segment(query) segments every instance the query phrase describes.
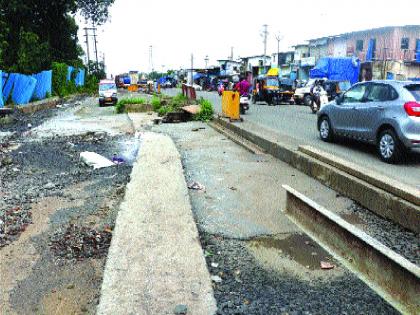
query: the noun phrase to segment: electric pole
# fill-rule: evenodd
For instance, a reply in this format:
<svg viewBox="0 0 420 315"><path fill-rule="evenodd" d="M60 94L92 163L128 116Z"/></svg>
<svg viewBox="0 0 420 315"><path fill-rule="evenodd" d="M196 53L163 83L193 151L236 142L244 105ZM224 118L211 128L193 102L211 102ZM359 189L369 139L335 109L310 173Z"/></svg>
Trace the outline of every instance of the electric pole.
<svg viewBox="0 0 420 315"><path fill-rule="evenodd" d="M96 30L97 30L96 27L92 27L94 40L95 53L96 61L96 67L97 71L99 70L98 55L97 47Z"/></svg>
<svg viewBox="0 0 420 315"><path fill-rule="evenodd" d="M205 70L207 70L209 58L207 54L204 60L205 62Z"/></svg>
<svg viewBox="0 0 420 315"><path fill-rule="evenodd" d="M85 41L86 45L87 59L88 72L90 72L90 58L89 45L89 41L88 28L85 27L84 29L85 33L85 35L84 35L86 39Z"/></svg>
<svg viewBox="0 0 420 315"><path fill-rule="evenodd" d="M233 56L234 54L233 53L234 47L231 47L231 51L230 60L233 61Z"/></svg>
<svg viewBox="0 0 420 315"><path fill-rule="evenodd" d="M265 60L266 62L265 58L267 49L267 38L269 33L268 32L268 25L266 24L263 25L263 30L261 34L262 38L263 36L264 50L264 66L265 64Z"/></svg>
<svg viewBox="0 0 420 315"><path fill-rule="evenodd" d="M191 85L192 87L194 83L193 78L193 64L194 58L192 53L191 55Z"/></svg>
<svg viewBox="0 0 420 315"><path fill-rule="evenodd" d="M89 41L89 36L91 36L94 38L94 48L96 60L96 70L100 69L99 68L98 60L97 41L97 36L96 34L97 28L93 26L94 27L86 27L84 28L86 40L87 52L88 71L90 71L90 60ZM93 35L89 35L89 31L93 31Z"/></svg>
<svg viewBox="0 0 420 315"><path fill-rule="evenodd" d="M149 71L152 72L154 71L153 64L153 47L151 44L149 47Z"/></svg>
<svg viewBox="0 0 420 315"><path fill-rule="evenodd" d="M277 41L277 64L280 65L279 54L279 49L280 45L279 47L280 42L283 38L282 34L279 31L275 36L275 37Z"/></svg>

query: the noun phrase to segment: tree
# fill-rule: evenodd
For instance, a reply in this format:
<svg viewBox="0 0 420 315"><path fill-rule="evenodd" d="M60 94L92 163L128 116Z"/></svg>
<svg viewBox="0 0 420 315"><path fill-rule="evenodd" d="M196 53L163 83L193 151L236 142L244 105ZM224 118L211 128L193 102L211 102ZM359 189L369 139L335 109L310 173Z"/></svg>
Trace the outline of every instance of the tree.
<svg viewBox="0 0 420 315"><path fill-rule="evenodd" d="M77 0L78 9L82 12L81 13L86 19L91 21L95 25L100 25L104 23L108 20L109 16L109 7L113 4L115 0Z"/></svg>
<svg viewBox="0 0 420 315"><path fill-rule="evenodd" d="M73 16L79 11L84 16L96 24L104 23L109 17L108 8L115 0L54 0L50 1L40 0L0 0L0 69L10 70L26 68L24 72L33 71L37 72L49 67L53 61L66 63L72 65L81 64L80 58L83 52L78 42L77 33L78 27ZM26 69L29 63L36 66ZM41 54L45 51L48 46L48 54ZM36 50L32 54L31 50Z"/></svg>

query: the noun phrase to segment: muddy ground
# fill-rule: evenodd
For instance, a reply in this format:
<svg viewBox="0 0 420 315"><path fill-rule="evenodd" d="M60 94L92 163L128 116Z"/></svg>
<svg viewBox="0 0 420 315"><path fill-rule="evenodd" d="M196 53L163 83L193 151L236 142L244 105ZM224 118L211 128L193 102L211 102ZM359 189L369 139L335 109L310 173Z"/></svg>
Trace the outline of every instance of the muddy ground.
<svg viewBox="0 0 420 315"><path fill-rule="evenodd" d="M87 112L96 110L96 104L91 100L82 99L83 105L77 99L64 107L44 111L28 116L16 113L13 122L1 126L2 144L0 151L0 175L2 188L0 194L0 250L1 292L0 296L1 314L94 314L99 297L104 265L119 205L124 195L125 186L129 180L132 166L128 163L95 170L80 161L80 153L84 151L93 151L110 159L119 154L133 139L133 135L123 132L111 135L106 132L83 130L71 133L63 132L67 136L60 136L60 130L46 135L42 131L36 131L37 127L60 116L71 117L68 112ZM112 120L113 110L104 109L103 114ZM74 120L81 120L76 115Z"/></svg>

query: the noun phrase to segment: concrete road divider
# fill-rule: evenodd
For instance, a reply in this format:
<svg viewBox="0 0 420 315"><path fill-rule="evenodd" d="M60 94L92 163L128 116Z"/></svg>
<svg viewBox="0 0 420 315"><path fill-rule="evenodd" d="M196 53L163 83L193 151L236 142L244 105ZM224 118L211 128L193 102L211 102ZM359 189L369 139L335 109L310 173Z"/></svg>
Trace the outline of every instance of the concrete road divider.
<svg viewBox="0 0 420 315"><path fill-rule="evenodd" d="M214 314L217 310L210 277L199 241L198 231L192 213L188 192L178 151L169 136L147 133L142 136L138 159L133 168L131 179L118 215L105 269L100 301L97 311L99 315L110 314L174 314L174 310L181 305L188 310L188 314Z"/></svg>
<svg viewBox="0 0 420 315"><path fill-rule="evenodd" d="M297 150L295 146L270 139L267 139L263 136L245 129L243 124L237 125L219 117L215 122L216 123L260 147L265 152L291 165L306 174L316 179L345 196L349 197L380 216L390 220L416 233L420 233L420 206L417 205L397 195L390 189L386 190L376 183L367 181L352 174L347 172L344 166L341 169L333 165L340 165L339 160L329 164L312 156Z"/></svg>
<svg viewBox="0 0 420 315"><path fill-rule="evenodd" d="M417 314L420 309L420 268L357 228L290 187L283 186L287 193L286 214L312 238L330 252L348 268L353 271L374 290L393 306L404 314Z"/></svg>

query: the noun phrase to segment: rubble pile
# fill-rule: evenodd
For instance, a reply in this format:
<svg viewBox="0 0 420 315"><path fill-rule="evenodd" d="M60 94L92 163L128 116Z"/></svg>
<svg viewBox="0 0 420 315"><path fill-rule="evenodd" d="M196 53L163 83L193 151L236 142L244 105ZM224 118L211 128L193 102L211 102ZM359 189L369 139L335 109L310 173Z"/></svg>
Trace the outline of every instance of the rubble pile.
<svg viewBox="0 0 420 315"><path fill-rule="evenodd" d="M15 207L8 210L0 210L0 248L10 244L13 240L17 238L19 234L26 230L28 225L32 223L32 213L26 210L19 207Z"/></svg>
<svg viewBox="0 0 420 315"><path fill-rule="evenodd" d="M71 224L63 230L56 231L50 238L50 247L53 253L58 257L73 260L82 260L86 258L99 258L106 257L110 244L112 236L112 231L108 228L103 229L105 230L100 231L86 227Z"/></svg>

